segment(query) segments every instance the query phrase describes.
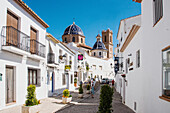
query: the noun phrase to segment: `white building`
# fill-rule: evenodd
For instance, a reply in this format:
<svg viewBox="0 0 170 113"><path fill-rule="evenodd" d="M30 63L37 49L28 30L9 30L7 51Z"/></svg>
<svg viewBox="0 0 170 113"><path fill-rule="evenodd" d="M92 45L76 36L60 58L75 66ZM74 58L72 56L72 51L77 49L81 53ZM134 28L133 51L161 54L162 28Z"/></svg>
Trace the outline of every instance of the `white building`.
<svg viewBox="0 0 170 113"><path fill-rule="evenodd" d="M86 45L85 42L85 37L81 28L74 23L73 24L69 26L66 28L62 37L63 39L63 41L67 46L69 48L76 54L74 60L75 58L75 76L78 77L78 81L85 81L89 76L92 78L97 78L97 80L101 80L103 78L108 78L113 79L114 77L114 68L113 51L112 32L112 31L108 29L107 31L102 31L102 39L104 42L104 44L101 40L101 38L98 34L97 39L96 43L95 43L93 48ZM79 56L83 58L80 61Z"/></svg>
<svg viewBox="0 0 170 113"><path fill-rule="evenodd" d="M169 90L170 84L170 41L169 35L170 23L170 18L169 9L170 1L166 0L133 0L141 3L142 8L141 15L126 19L122 20L119 29L118 35L117 37L119 41L120 45L114 50L117 51L116 57L120 58L119 59L119 70L116 75L116 88L121 94L126 105L138 113L169 113L170 109L170 88ZM121 66L121 62L124 64Z"/></svg>
<svg viewBox="0 0 170 113"><path fill-rule="evenodd" d="M45 44L46 28L50 27L37 15L21 0L1 0L0 6L0 28L1 32L0 43L0 90L1 88L0 95L0 110L6 108L17 105L24 104L26 99L27 91L27 87L30 83L36 85L36 94L38 99L46 98L48 93L46 91L46 64L45 66L46 61L45 56L46 58L45 49L46 49Z"/></svg>
<svg viewBox="0 0 170 113"><path fill-rule="evenodd" d="M61 42L52 36L51 34L47 33L46 40L46 44L47 52L46 50L47 58L47 79L48 91L48 95L51 96L55 94L59 94L62 93L63 90L67 88L68 89L71 91L73 91L75 90L74 83L74 60L75 53L72 51L66 46ZM67 71L65 70L65 66L67 65L71 66L71 69Z"/></svg>

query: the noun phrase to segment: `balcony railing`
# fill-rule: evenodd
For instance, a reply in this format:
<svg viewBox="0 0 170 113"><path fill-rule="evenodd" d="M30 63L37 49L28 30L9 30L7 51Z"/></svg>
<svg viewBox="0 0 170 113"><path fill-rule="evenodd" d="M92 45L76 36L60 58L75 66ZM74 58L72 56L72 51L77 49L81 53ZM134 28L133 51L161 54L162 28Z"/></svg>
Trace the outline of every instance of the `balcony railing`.
<svg viewBox="0 0 170 113"><path fill-rule="evenodd" d="M9 26L3 26L2 28L1 35L2 39L1 37L2 41L2 46L12 46L18 48L27 52L29 52L33 54L36 54L40 56L45 57L45 45L42 44L35 40L30 39L30 37L17 29L13 28L15 27Z"/></svg>
<svg viewBox="0 0 170 113"><path fill-rule="evenodd" d="M47 63L51 64L55 63L55 54L53 53L48 53L47 59Z"/></svg>
<svg viewBox="0 0 170 113"><path fill-rule="evenodd" d="M45 45L41 44L41 43L34 39L31 39L30 42L30 50L31 54L35 54L40 56L45 57Z"/></svg>

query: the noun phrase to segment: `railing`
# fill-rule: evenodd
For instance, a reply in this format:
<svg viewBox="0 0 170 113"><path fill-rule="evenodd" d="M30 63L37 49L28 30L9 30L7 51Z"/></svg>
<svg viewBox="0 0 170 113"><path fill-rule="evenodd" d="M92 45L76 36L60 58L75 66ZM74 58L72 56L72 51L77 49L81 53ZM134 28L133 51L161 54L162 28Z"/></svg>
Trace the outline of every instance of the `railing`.
<svg viewBox="0 0 170 113"><path fill-rule="evenodd" d="M31 54L35 54L40 56L45 57L45 45L41 44L41 43L34 39L31 39L30 42L30 50Z"/></svg>
<svg viewBox="0 0 170 113"><path fill-rule="evenodd" d="M45 57L45 45L44 45L40 43L36 40L32 39L30 39L30 37L17 29L11 26L3 26L1 33L2 41L2 46L13 46L20 49L31 53L34 54L44 57Z"/></svg>
<svg viewBox="0 0 170 113"><path fill-rule="evenodd" d="M4 26L2 29L1 33L2 39L2 46L13 46L28 52L30 51L30 43L29 38L31 38L27 35L18 30L11 26Z"/></svg>
<svg viewBox="0 0 170 113"><path fill-rule="evenodd" d="M55 54L53 53L48 53L47 59L47 63L51 64L54 63L55 63Z"/></svg>

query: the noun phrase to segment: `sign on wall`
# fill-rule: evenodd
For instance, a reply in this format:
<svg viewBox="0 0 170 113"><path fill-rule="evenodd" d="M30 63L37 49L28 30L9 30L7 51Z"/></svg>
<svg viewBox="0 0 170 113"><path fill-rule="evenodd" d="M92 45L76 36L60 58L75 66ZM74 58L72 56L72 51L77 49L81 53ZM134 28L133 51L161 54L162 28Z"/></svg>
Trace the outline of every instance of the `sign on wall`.
<svg viewBox="0 0 170 113"><path fill-rule="evenodd" d="M78 60L83 60L83 54L79 54L78 56Z"/></svg>

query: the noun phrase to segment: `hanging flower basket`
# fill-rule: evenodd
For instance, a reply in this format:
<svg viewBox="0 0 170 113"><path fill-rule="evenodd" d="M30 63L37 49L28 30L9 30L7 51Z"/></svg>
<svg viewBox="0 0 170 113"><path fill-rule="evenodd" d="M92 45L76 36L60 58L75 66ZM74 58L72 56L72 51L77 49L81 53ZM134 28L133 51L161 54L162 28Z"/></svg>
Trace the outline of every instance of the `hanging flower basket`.
<svg viewBox="0 0 170 113"><path fill-rule="evenodd" d="M60 54L59 59L62 60L63 58L62 54L61 56Z"/></svg>

